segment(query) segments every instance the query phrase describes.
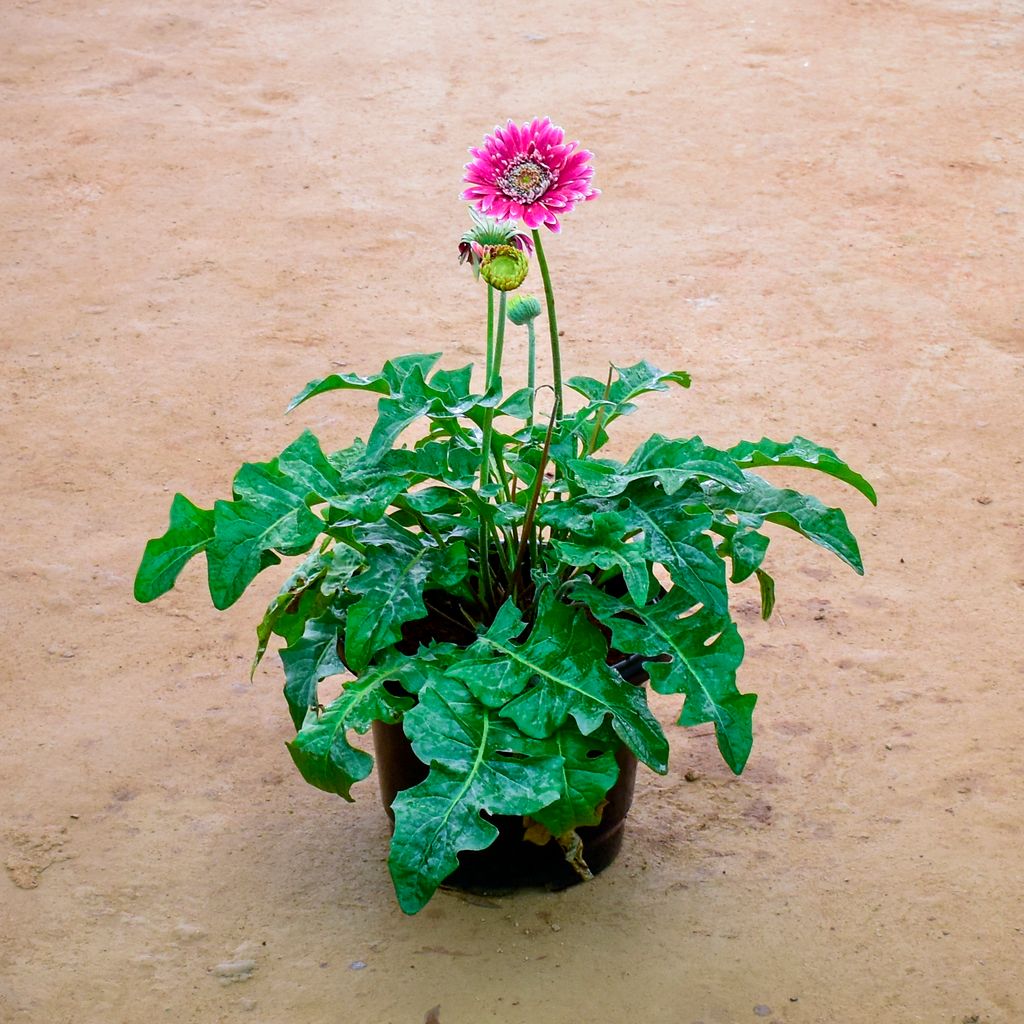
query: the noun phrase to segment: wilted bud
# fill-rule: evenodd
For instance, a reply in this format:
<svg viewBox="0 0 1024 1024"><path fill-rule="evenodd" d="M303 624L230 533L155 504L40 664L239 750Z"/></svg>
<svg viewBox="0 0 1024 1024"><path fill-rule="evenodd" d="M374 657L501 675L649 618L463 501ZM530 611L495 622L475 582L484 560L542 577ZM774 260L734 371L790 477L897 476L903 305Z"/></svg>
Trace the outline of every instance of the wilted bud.
<svg viewBox="0 0 1024 1024"><path fill-rule="evenodd" d="M509 300L507 307L507 316L514 324L522 326L535 319L541 313L541 307L537 298L531 295L517 295Z"/></svg>
<svg viewBox="0 0 1024 1024"><path fill-rule="evenodd" d="M480 274L488 284L501 291L512 291L521 285L528 273L528 259L523 252L511 245L490 246L484 253L480 267Z"/></svg>

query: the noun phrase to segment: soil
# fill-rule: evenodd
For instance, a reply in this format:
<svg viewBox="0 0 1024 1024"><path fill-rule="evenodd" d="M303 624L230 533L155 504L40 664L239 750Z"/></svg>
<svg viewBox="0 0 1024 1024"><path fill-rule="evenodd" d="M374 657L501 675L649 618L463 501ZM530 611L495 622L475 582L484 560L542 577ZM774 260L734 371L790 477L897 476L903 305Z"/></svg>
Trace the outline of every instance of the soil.
<svg viewBox="0 0 1024 1024"><path fill-rule="evenodd" d="M1017 0L772 0L507 5L250 2L10 0L0 17L0 83L4 106L2 238L4 658L0 731L0 1020L37 1024L176 1021L571 1024L578 1021L1007 1024L1024 1020L1021 687L1024 311L1021 287L1023 10ZM879 509L827 478L802 481L829 503L843 502L864 549L865 578L780 530L768 555L780 587L777 617L760 623L755 590L741 587L735 608L749 645L740 685L760 693L755 751L742 778L729 774L707 729L676 731L669 775L641 773L623 856L594 882L561 892L482 898L443 892L415 919L396 909L385 864L388 824L370 779L350 806L306 786L292 769L279 669L270 657L249 684L254 624L277 576L219 617L210 609L199 564L159 603L135 606L130 586L145 538L163 533L170 496L179 489L205 506L225 494L238 463L271 457L307 426L336 448L368 429L372 396L325 396L285 418L284 404L307 380L337 369L373 372L388 354L444 348L446 366L481 358L483 295L455 251L468 219L457 192L465 152L499 119L547 112L595 152L600 199L574 212L546 247L559 293L567 375L644 358L694 374L693 390L652 400L615 435L622 454L649 432L700 433L710 443L801 434L836 448L878 486ZM657 697L655 710L670 724L678 702Z"/></svg>

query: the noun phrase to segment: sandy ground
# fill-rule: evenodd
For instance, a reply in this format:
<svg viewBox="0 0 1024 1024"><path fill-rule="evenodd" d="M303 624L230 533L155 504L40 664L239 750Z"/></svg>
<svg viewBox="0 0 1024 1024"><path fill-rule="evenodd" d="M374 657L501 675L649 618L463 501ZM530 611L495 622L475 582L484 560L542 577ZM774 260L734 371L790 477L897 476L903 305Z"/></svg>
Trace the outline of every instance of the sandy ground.
<svg viewBox="0 0 1024 1024"><path fill-rule="evenodd" d="M4 658L0 728L0 1020L38 1024L200 1022L417 1024L439 1003L442 1024L573 1024L578 1021L1007 1024L1024 1019L1021 798L1024 565L1021 465L1024 6L1009 0L851 0L430 4L9 1L0 12L3 441ZM803 481L850 510L869 572L862 580L802 541L779 536L772 548L782 614L763 625L749 589L737 597L749 648L741 685L761 693L755 753L742 779L731 778L706 731L677 732L669 776L643 775L622 859L591 886L481 901L443 893L416 919L397 911L385 868L387 822L369 782L351 807L302 783L283 748L289 726L274 658L248 683L253 624L277 578L219 617L209 606L198 564L161 603L134 606L130 586L145 538L163 532L170 495L180 489L205 505L224 494L239 461L271 457L307 425L336 448L367 428L370 398L329 396L284 419L284 403L307 380L339 367L371 372L388 354L445 347L448 366L479 357L482 292L453 258L468 217L457 197L465 150L499 119L547 112L596 152L601 199L577 212L547 249L560 290L568 373L644 357L694 373L693 391L653 402L618 435L622 452L649 431L701 432L711 443L802 433L835 447L879 486L878 510L830 479Z"/></svg>

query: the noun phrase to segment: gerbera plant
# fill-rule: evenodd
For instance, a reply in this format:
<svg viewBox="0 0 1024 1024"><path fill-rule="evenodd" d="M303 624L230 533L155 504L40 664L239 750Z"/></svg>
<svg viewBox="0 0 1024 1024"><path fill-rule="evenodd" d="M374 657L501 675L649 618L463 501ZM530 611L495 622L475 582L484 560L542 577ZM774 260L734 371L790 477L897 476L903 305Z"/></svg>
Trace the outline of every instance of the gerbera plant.
<svg viewBox="0 0 1024 1024"><path fill-rule="evenodd" d="M466 165L464 198L471 203L472 226L460 240L460 256L472 264L487 309L483 371L474 383L473 366L439 367L439 353L398 355L373 374L334 373L305 385L288 409L343 389L378 394L377 418L365 439L328 449L308 430L270 461L242 465L228 497L205 509L176 494L167 533L147 544L135 585L136 599L149 602L169 590L190 558L205 551L210 596L217 609L230 607L261 572L296 558L258 626L254 670L275 635L283 640L284 695L297 733L287 748L307 782L343 797L372 770L372 756L352 740L376 722L401 727L422 772L392 800L394 827L389 864L400 905L410 914L424 906L466 852L487 849L498 833L494 816L512 817L533 841L557 843L582 876L588 873L576 830L600 822L608 793L629 756L665 774L669 744L647 703L646 689L618 671L624 661L642 662L655 693L681 696L680 725L712 724L724 762L739 774L750 756L755 695L736 688L744 647L730 610L730 585L757 578L764 617L772 613L775 586L764 566L770 523L797 531L862 573L861 556L842 512L803 493L775 486L754 470L774 466L803 467L836 476L875 502L873 488L831 450L804 439L745 441L723 450L693 437L651 436L625 457L603 455L617 421L646 393L690 387L688 374L639 362L563 381L553 286L539 228L555 231L577 204L594 198L592 156L545 118L495 129ZM537 385L533 322L544 313L550 340L551 384ZM504 352L526 335L528 379L516 383L504 377ZM532 269L537 264L545 300L517 293ZM337 699L321 701L323 681L336 676Z"/></svg>

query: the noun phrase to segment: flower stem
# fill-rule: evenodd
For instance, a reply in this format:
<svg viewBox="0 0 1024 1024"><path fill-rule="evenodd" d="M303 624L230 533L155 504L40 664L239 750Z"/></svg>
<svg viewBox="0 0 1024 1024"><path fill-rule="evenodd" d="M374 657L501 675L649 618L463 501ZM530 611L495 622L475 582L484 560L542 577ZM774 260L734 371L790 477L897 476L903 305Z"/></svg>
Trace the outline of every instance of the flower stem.
<svg viewBox="0 0 1024 1024"><path fill-rule="evenodd" d="M563 405L563 397L560 350L556 315L553 292L549 271L542 244L539 230L535 228L532 232L536 255L543 281L551 346L551 350L555 403L556 421L561 419Z"/></svg>
<svg viewBox="0 0 1024 1024"><path fill-rule="evenodd" d="M503 349L506 316L507 294L504 290L500 294L496 338L494 346L492 374L489 386L493 386L500 377Z"/></svg>
<svg viewBox="0 0 1024 1024"><path fill-rule="evenodd" d="M503 349L507 296L505 291L500 292L496 338L491 351L493 320L493 287L488 286L489 299L488 366L487 391L495 386L500 378ZM484 416L480 476L480 485L482 490L488 483L490 478L494 410L493 406L486 409ZM489 597L494 594L490 574L490 536L487 523L481 520L481 571L484 593Z"/></svg>
<svg viewBox="0 0 1024 1024"><path fill-rule="evenodd" d="M532 393L529 417L527 423L532 427L534 420L533 406L535 399L535 389L536 385L535 378L535 330L533 320L527 321L528 341L528 388Z"/></svg>
<svg viewBox="0 0 1024 1024"><path fill-rule="evenodd" d="M485 390L489 387L492 372L493 352L494 310L494 288L489 283L487 286L487 328L486 357Z"/></svg>
<svg viewBox="0 0 1024 1024"><path fill-rule="evenodd" d="M504 338L504 331L506 315L506 293L501 290L498 314L497 333L489 363L489 370L485 388L489 391L496 384L500 377ZM492 406L484 412L482 455L480 478L481 487L485 486L489 480L490 474L491 440L493 426L494 410ZM493 288L489 287L489 293L493 296ZM489 343L492 337L489 330Z"/></svg>

